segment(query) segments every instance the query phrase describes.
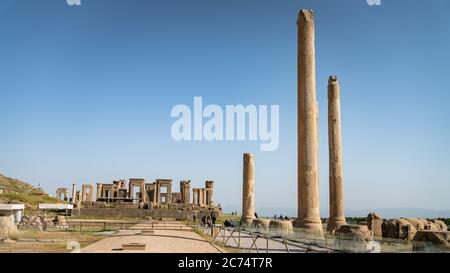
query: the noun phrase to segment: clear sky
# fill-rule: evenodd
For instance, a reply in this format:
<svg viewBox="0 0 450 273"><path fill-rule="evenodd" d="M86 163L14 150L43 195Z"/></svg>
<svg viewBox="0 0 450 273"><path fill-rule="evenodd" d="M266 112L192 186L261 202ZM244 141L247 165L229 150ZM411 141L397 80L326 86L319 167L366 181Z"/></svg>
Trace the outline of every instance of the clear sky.
<svg viewBox="0 0 450 273"><path fill-rule="evenodd" d="M345 206L350 209L404 207L450 209L450 106L450 86L448 82L450 69L450 4L449 0L382 0L382 6L368 6L365 0L331 1L269 0L154 0L83 0L80 7L69 7L64 0L1 0L0 7L0 173L35 184L41 183L51 194L59 186L141 177L150 182L157 178L172 178L177 192L180 179L191 179L194 187L203 186L206 179L215 180L215 200L225 206L240 206L242 186L242 153L253 152L256 156L256 206L295 208L297 203L296 152L296 68L297 44L296 19L299 8L315 9L316 34L317 94L319 105L319 149L321 210L328 208L327 78L337 73L341 86L341 97ZM276 104L280 105L280 146L276 152L259 152L259 142L175 142L169 132L174 119L169 114L175 104L193 105L193 96L202 96L204 104Z"/></svg>

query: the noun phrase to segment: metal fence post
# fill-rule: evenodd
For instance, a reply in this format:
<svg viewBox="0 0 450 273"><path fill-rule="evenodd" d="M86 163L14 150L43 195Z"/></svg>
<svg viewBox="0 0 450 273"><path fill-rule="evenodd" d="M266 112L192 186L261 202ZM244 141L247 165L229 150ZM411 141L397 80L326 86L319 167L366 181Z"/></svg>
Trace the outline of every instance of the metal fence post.
<svg viewBox="0 0 450 273"><path fill-rule="evenodd" d="M239 226L238 233L238 252L240 252L240 248L241 236L241 229Z"/></svg>

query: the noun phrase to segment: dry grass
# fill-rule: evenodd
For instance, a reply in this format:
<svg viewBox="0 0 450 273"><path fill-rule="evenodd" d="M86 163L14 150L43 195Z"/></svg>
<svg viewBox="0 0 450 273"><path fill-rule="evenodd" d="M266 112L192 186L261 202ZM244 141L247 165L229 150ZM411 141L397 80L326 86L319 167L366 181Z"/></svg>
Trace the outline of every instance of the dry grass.
<svg viewBox="0 0 450 273"><path fill-rule="evenodd" d="M19 242L9 244L0 244L0 253L66 253L72 251L66 248L66 243L37 243Z"/></svg>
<svg viewBox="0 0 450 273"><path fill-rule="evenodd" d="M0 253L63 253L72 251L71 249L67 249L67 242L78 242L82 248L104 238L107 236L95 234L90 232L85 232L81 233L77 232L53 232L31 231L20 231L10 238L16 241L15 243L0 243Z"/></svg>
<svg viewBox="0 0 450 273"><path fill-rule="evenodd" d="M216 222L216 224L223 224L226 220L231 221L240 221L241 216L239 215L223 214Z"/></svg>
<svg viewBox="0 0 450 273"><path fill-rule="evenodd" d="M95 241L104 238L104 236L98 235L94 233L88 232L61 232L55 231L49 232L30 230L25 231L19 231L12 239L16 240L25 239L43 239L66 240L89 241Z"/></svg>

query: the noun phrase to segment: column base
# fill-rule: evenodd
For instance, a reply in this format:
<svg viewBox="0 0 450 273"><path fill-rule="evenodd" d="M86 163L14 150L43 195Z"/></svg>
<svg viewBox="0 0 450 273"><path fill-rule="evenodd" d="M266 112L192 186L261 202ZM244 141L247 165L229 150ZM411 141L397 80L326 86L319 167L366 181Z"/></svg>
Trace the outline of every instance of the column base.
<svg viewBox="0 0 450 273"><path fill-rule="evenodd" d="M294 227L298 229L301 229L301 232L304 232L308 234L317 238L323 238L324 236L323 227L320 218L318 219L296 219L293 223Z"/></svg>
<svg viewBox="0 0 450 273"><path fill-rule="evenodd" d="M338 230L341 225L346 225L346 223L345 219L339 219L334 218L336 219L329 219L328 222L327 227L327 231L333 233L337 230Z"/></svg>
<svg viewBox="0 0 450 273"><path fill-rule="evenodd" d="M252 217L254 218L246 217L248 218L241 218L241 220L240 225L243 226L252 226L253 222L253 220L256 218Z"/></svg>

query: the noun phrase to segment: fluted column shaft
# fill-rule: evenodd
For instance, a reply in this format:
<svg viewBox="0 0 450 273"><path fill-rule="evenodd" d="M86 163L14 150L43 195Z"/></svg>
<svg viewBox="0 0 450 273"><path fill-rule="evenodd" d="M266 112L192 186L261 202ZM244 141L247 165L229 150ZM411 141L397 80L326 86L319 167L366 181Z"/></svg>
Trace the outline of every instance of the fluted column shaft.
<svg viewBox="0 0 450 273"><path fill-rule="evenodd" d="M314 17L313 11L309 10L300 10L298 17L298 217L295 226L303 229L322 231L322 226L320 217L319 198L318 146L318 119L316 93L315 50Z"/></svg>
<svg viewBox="0 0 450 273"><path fill-rule="evenodd" d="M247 225L252 224L254 217L255 210L254 197L254 155L249 153L245 153L243 157L243 189L242 212L241 225Z"/></svg>
<svg viewBox="0 0 450 273"><path fill-rule="evenodd" d="M341 225L346 224L344 214L343 190L342 173L342 151L340 105L340 89L338 80L336 76L330 76L328 84L328 123L329 145L329 195L330 201L329 206L329 218L327 230L332 231L338 229Z"/></svg>

